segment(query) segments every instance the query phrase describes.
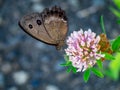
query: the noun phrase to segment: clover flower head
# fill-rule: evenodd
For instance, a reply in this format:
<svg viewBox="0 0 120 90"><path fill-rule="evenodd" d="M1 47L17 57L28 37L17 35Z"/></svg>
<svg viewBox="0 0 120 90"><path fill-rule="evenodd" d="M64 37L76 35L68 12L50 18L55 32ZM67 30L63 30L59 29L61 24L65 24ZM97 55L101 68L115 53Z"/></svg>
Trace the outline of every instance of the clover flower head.
<svg viewBox="0 0 120 90"><path fill-rule="evenodd" d="M105 56L102 54L101 53L99 49L100 49L100 45L99 44L100 40L100 36L96 36L96 34L95 33L90 30L92 29L88 29L88 31L83 32L82 28L80 31L75 31L72 33L71 34L68 38L67 41L68 48L66 49L65 50L66 54L69 56L69 60L71 61L73 66L76 68L77 68L77 72L85 71L88 67L93 67L91 66L95 65L96 61L101 58Z"/></svg>

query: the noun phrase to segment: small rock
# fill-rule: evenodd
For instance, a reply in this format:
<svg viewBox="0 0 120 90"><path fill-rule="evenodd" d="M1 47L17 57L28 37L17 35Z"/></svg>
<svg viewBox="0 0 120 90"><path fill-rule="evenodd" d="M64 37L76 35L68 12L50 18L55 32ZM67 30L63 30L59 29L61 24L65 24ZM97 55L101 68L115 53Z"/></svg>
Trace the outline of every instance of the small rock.
<svg viewBox="0 0 120 90"><path fill-rule="evenodd" d="M59 88L57 86L53 85L49 85L45 87L47 88L44 90L59 90Z"/></svg>
<svg viewBox="0 0 120 90"><path fill-rule="evenodd" d="M16 72L13 74L13 78L16 84L21 85L25 84L27 81L29 77L28 73L24 71L18 71L19 72Z"/></svg>
<svg viewBox="0 0 120 90"><path fill-rule="evenodd" d="M56 75L56 79L60 82L61 82L68 79L70 76L70 74L65 72L61 72L63 73L59 73Z"/></svg>
<svg viewBox="0 0 120 90"><path fill-rule="evenodd" d="M5 73L6 74L10 72L11 72L12 68L13 67L9 64L11 63L6 63L1 66L1 71Z"/></svg>
<svg viewBox="0 0 120 90"><path fill-rule="evenodd" d="M69 2L72 7L73 8L75 8L72 10L77 9L79 8L79 0L69 0Z"/></svg>
<svg viewBox="0 0 120 90"><path fill-rule="evenodd" d="M38 12L42 12L42 11L44 8L44 6L38 3L35 3L35 5L34 3L32 7L33 11Z"/></svg>

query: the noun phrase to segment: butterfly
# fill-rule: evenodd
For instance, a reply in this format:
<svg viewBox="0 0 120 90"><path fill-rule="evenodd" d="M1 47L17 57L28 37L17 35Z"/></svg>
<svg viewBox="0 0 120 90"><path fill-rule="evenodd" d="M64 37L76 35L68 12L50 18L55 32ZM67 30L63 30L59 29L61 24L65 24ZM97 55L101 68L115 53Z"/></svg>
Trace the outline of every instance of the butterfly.
<svg viewBox="0 0 120 90"><path fill-rule="evenodd" d="M63 45L64 45L67 32L68 32L68 24L67 17L64 10L63 11L60 7L56 6L51 7L53 8L46 8L42 11L44 12L38 13L39 12L28 14L22 17L19 22L19 26L27 33L34 38L43 42L47 44L55 46L57 50L60 50Z"/></svg>

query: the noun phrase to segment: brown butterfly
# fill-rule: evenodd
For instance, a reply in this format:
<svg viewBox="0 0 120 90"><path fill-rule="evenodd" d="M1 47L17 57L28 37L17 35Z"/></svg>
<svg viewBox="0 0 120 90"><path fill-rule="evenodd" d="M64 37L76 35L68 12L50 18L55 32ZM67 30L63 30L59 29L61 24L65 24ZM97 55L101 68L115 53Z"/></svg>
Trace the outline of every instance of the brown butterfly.
<svg viewBox="0 0 120 90"><path fill-rule="evenodd" d="M66 12L59 7L55 6L50 9L47 8L42 11L44 12L38 13L34 13L23 16L19 22L20 27L27 33L33 37L41 41L50 45L52 45L56 46L56 49L59 50L64 44L64 43L68 29L68 25L67 18L65 14L65 13Z"/></svg>

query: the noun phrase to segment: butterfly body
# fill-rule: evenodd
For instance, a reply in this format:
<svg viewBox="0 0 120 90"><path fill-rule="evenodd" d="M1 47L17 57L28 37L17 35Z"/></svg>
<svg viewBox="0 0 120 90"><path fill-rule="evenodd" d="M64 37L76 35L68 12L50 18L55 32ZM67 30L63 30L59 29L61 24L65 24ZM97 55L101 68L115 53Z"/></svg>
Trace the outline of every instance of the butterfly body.
<svg viewBox="0 0 120 90"><path fill-rule="evenodd" d="M53 8L51 9L46 8L42 13L33 13L23 16L19 23L20 27L22 27L23 30L33 37L45 43L56 46L56 49L60 49L64 44L64 43L68 29L67 20L67 18L64 11L60 8L56 6L53 6L55 7L51 7Z"/></svg>

